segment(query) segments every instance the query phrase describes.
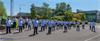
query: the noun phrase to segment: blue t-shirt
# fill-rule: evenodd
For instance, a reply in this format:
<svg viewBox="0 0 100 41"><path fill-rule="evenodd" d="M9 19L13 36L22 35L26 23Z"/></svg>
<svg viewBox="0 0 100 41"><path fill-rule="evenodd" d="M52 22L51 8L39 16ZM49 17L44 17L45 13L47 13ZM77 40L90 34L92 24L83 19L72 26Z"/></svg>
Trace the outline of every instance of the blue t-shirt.
<svg viewBox="0 0 100 41"><path fill-rule="evenodd" d="M33 23L34 28L35 27L39 27L38 26L39 21L38 20L34 20Z"/></svg>
<svg viewBox="0 0 100 41"><path fill-rule="evenodd" d="M6 26L11 26L11 20L6 20Z"/></svg>
<svg viewBox="0 0 100 41"><path fill-rule="evenodd" d="M23 26L23 20L21 19L19 19L19 23L18 24L19 26Z"/></svg>
<svg viewBox="0 0 100 41"><path fill-rule="evenodd" d="M53 25L52 21L49 21L48 24L49 27L52 27L52 23Z"/></svg>
<svg viewBox="0 0 100 41"><path fill-rule="evenodd" d="M31 25L32 21L31 23L31 20L28 20L28 25Z"/></svg>
<svg viewBox="0 0 100 41"><path fill-rule="evenodd" d="M45 26L46 25L46 21L44 19L41 23L41 26Z"/></svg>

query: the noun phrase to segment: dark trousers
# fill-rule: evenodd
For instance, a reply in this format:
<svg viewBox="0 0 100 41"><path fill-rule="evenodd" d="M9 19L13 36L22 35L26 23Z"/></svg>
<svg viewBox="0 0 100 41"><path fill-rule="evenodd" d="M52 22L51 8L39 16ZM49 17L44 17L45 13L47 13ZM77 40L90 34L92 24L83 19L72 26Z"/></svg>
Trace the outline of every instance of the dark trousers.
<svg viewBox="0 0 100 41"><path fill-rule="evenodd" d="M16 26L16 22L13 22L13 28L17 27Z"/></svg>
<svg viewBox="0 0 100 41"><path fill-rule="evenodd" d="M28 29L31 30L31 25L28 25Z"/></svg>
<svg viewBox="0 0 100 41"><path fill-rule="evenodd" d="M11 27L9 26L6 27L6 31L7 35L9 33L11 33Z"/></svg>
<svg viewBox="0 0 100 41"><path fill-rule="evenodd" d="M85 25L82 25L82 29L85 29Z"/></svg>
<svg viewBox="0 0 100 41"><path fill-rule="evenodd" d="M91 28L93 27L91 26L90 25L90 30L93 30Z"/></svg>
<svg viewBox="0 0 100 41"><path fill-rule="evenodd" d="M19 32L23 32L22 31L23 26L19 26Z"/></svg>
<svg viewBox="0 0 100 41"><path fill-rule="evenodd" d="M51 27L48 28L48 33L46 34L51 34Z"/></svg>
<svg viewBox="0 0 100 41"><path fill-rule="evenodd" d="M67 26L64 26L64 32L67 32Z"/></svg>
<svg viewBox="0 0 100 41"><path fill-rule="evenodd" d="M23 30L25 28L25 24L23 24Z"/></svg>
<svg viewBox="0 0 100 41"><path fill-rule="evenodd" d="M41 29L41 31L45 31L45 27L47 26L42 26Z"/></svg>
<svg viewBox="0 0 100 41"><path fill-rule="evenodd" d="M38 34L38 27L34 27L34 35L37 34Z"/></svg>
<svg viewBox="0 0 100 41"><path fill-rule="evenodd" d="M28 25L28 22L25 22L25 26L27 29Z"/></svg>
<svg viewBox="0 0 100 41"><path fill-rule="evenodd" d="M76 29L76 31L80 31L80 26L78 25Z"/></svg>
<svg viewBox="0 0 100 41"><path fill-rule="evenodd" d="M95 26L92 26L91 30L94 32L97 32L95 30Z"/></svg>

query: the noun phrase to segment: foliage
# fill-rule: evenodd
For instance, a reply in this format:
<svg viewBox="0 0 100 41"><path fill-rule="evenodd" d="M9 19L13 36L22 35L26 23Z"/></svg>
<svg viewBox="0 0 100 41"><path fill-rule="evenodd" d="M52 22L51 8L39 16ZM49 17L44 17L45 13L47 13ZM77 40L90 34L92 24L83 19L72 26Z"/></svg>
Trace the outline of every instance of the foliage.
<svg viewBox="0 0 100 41"><path fill-rule="evenodd" d="M84 21L86 20L86 15L83 13L76 13L78 14L74 14L73 17L79 20Z"/></svg>
<svg viewBox="0 0 100 41"><path fill-rule="evenodd" d="M64 12L65 16L65 20L68 21L72 21L73 15L70 5L68 3L67 8L68 9Z"/></svg>
<svg viewBox="0 0 100 41"><path fill-rule="evenodd" d="M61 2L63 3L57 3L56 6L55 14L58 16L61 15L59 16L64 15L64 13L67 9L67 6L65 2Z"/></svg>
<svg viewBox="0 0 100 41"><path fill-rule="evenodd" d="M6 11L4 7L4 5L2 1L0 1L0 17L1 15L4 20L7 16Z"/></svg>
<svg viewBox="0 0 100 41"><path fill-rule="evenodd" d="M32 3L31 10L31 14L33 18L44 19L57 20L68 21L72 21L73 15L72 10L69 4L67 4L64 2L60 3L57 3L56 5L56 9L53 9L49 8L49 4L45 3L42 3L44 4L40 7L38 7L33 4Z"/></svg>
<svg viewBox="0 0 100 41"><path fill-rule="evenodd" d="M51 9L47 6L49 6L49 4L45 3L44 2L42 7L38 7L33 4L32 4L31 8L31 12L32 18L36 18L40 19L43 18L41 19L46 19L50 18L51 13Z"/></svg>
<svg viewBox="0 0 100 41"><path fill-rule="evenodd" d="M36 14L35 5L33 3L31 6L31 18L36 18Z"/></svg>

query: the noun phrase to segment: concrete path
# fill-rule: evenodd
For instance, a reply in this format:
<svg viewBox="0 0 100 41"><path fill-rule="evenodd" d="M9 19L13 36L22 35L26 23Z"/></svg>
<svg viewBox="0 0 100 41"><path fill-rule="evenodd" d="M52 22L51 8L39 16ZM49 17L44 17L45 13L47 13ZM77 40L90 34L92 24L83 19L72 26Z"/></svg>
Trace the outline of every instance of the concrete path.
<svg viewBox="0 0 100 41"><path fill-rule="evenodd" d="M39 32L39 34L35 36L31 37L29 37L27 36L33 33L32 29L31 31L24 31L21 33L14 34L0 35L0 41L100 41L100 24L97 24L96 27L96 33L92 32L89 30L89 26L88 25L84 28L86 29L81 29L81 31L79 32L76 31L75 28L73 28L66 33L63 33L63 29L58 30L54 31L53 31L51 35L46 35L47 31L47 30L43 32Z"/></svg>

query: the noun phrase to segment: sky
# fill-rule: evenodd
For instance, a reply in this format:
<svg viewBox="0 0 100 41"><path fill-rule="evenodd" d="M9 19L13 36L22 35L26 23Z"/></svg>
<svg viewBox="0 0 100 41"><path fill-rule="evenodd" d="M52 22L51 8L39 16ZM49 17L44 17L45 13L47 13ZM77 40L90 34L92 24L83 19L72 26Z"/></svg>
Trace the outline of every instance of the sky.
<svg viewBox="0 0 100 41"><path fill-rule="evenodd" d="M33 4L33 3L37 6L42 6L42 5L44 2L49 4L50 9L51 8L55 8L56 7L56 3L59 3L64 2L71 5L73 13L74 11L75 13L76 9L85 10L83 11L94 10L99 10L100 12L100 0L14 0L14 6L13 10L14 14L12 15L15 15L19 12L23 12L30 13L31 4ZM7 15L10 15L10 0L2 0L6 9ZM20 8L22 9L19 9Z"/></svg>

